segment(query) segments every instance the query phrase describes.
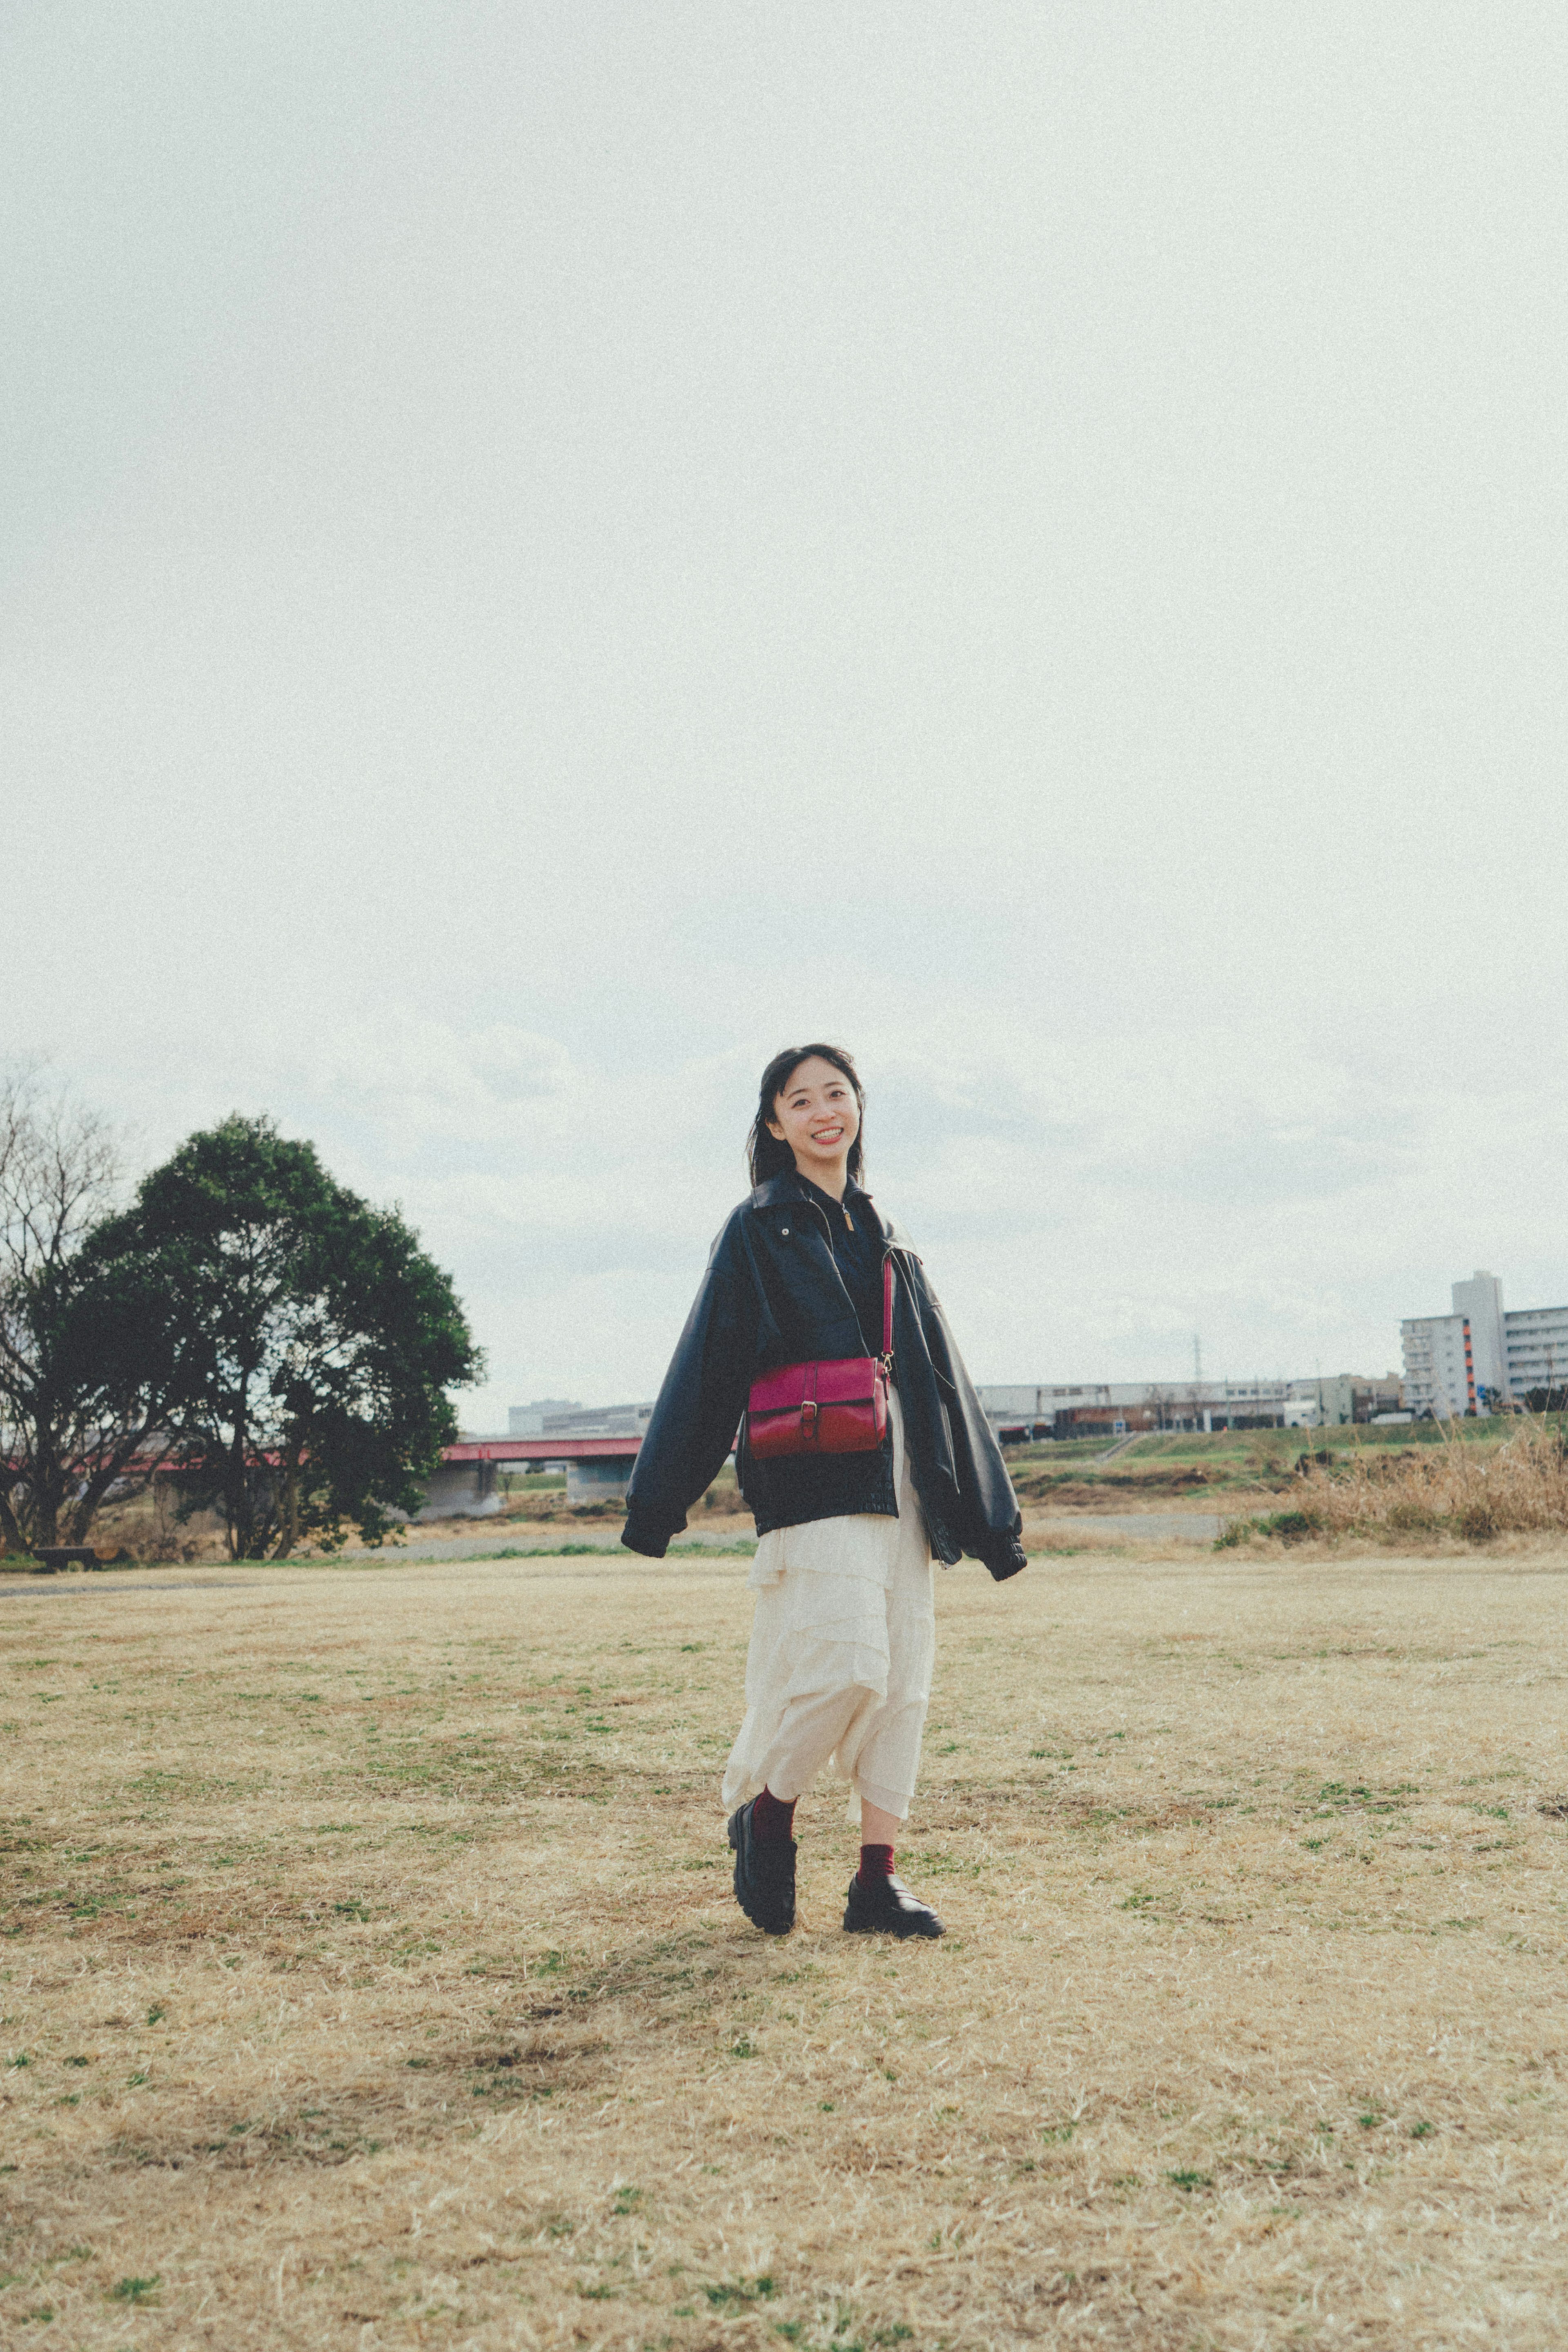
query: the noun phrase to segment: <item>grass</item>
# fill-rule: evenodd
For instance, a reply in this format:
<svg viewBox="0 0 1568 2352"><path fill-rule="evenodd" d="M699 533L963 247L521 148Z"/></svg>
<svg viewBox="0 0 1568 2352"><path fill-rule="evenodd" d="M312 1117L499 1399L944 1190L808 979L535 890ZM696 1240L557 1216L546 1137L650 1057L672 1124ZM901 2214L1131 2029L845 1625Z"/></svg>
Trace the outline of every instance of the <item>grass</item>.
<svg viewBox="0 0 1568 2352"><path fill-rule="evenodd" d="M1503 1443L1518 1433L1520 1423L1515 1415L1496 1415L1448 1423L1428 1422L1390 1424L1331 1425L1322 1429L1267 1429L1241 1432L1154 1433L1141 1438L1118 1462L1207 1462L1231 1459L1264 1463L1285 1473L1303 1452L1324 1448L1339 1452L1444 1444L1456 1435L1468 1444L1485 1448ZM1568 1416L1556 1414L1548 1417L1552 1425L1563 1426Z"/></svg>
<svg viewBox="0 0 1568 2352"><path fill-rule="evenodd" d="M1301 1450L1300 1433L1259 1433L1265 1437L1286 1433L1297 1440L1288 1457L1250 1443L1251 1433L1222 1433L1142 1437L1103 1465L1097 1458L1115 1441L1108 1437L1089 1441L1041 1442L1005 1448L1009 1469L1022 1505L1104 1510L1162 1503L1191 1495L1201 1501L1210 1489L1270 1488L1287 1475Z"/></svg>
<svg viewBox="0 0 1568 2352"><path fill-rule="evenodd" d="M1503 1442L1482 1448L1465 1437L1463 1423L1447 1423L1445 1442L1422 1448L1355 1450L1345 1455L1312 1460L1285 1491L1283 1510L1230 1523L1218 1538L1218 1548L1233 1548L1257 1537L1289 1543L1348 1537L1421 1542L1443 1538L1474 1546L1500 1536L1558 1536L1568 1530L1568 1443L1561 1427L1532 1419L1509 1422Z"/></svg>
<svg viewBox="0 0 1568 2352"><path fill-rule="evenodd" d="M1393 1461L1438 1457L1462 1444L1467 1461L1477 1465L1517 1440L1522 1424L1518 1417L1500 1416L1446 1424L1336 1427L1317 1431L1270 1429L1239 1432L1148 1433L1103 1465L1092 1459L1111 1440L1035 1444L1006 1448L1009 1467L1025 1510L1087 1512L1168 1507L1173 1502L1209 1510L1256 1501L1261 1517L1281 1507L1299 1508L1301 1467L1308 1463L1315 1478L1378 1477ZM1568 1416L1555 1415L1530 1426L1568 1431Z"/></svg>
<svg viewBox="0 0 1568 2352"><path fill-rule="evenodd" d="M801 1803L803 1926L784 1942L758 1937L731 1904L715 1783L735 1722L749 1603L740 1562L565 1558L386 1566L370 1607L362 1573L265 1569L18 1585L0 1603L0 2341L81 2347L649 2347L1118 2346L1135 2352L1496 2343L1521 2352L1555 2344L1563 2277L1562 2008L1568 1757L1561 1728L1566 1556L1523 1559L1275 1562L1230 1556L1034 1568L999 1589L971 1565L940 1579L941 1645L925 1783L900 1863L949 1919L946 1940L917 1948L844 1937L836 1925L853 1844L830 1789Z"/></svg>
<svg viewBox="0 0 1568 2352"><path fill-rule="evenodd" d="M139 1564L213 1564L227 1559L222 1527L214 1513L199 1511L184 1521L178 1517L176 1491L168 1481L159 1480L137 1496L99 1510L87 1538L107 1563L112 1554ZM517 1474L497 1472L502 1508L484 1522L460 1517L408 1528L409 1538L470 1535L481 1528L494 1534L498 1543L550 1532L568 1538L574 1529L619 1530L624 1506L613 1500L575 1504L568 1499L565 1474ZM693 1522L728 1533L726 1521L734 1521L737 1535L750 1534L750 1519L741 1501L732 1467L725 1467L694 1509ZM23 1563L0 1553L0 1570ZM398 1547L395 1534L384 1548L389 1554ZM322 1555L311 1551L304 1556L318 1563Z"/></svg>
<svg viewBox="0 0 1568 2352"><path fill-rule="evenodd" d="M1091 1461L1121 1442L1111 1433L1102 1433L1087 1438L1030 1441L1009 1444L1005 1449L1009 1463L1042 1461L1058 1463Z"/></svg>

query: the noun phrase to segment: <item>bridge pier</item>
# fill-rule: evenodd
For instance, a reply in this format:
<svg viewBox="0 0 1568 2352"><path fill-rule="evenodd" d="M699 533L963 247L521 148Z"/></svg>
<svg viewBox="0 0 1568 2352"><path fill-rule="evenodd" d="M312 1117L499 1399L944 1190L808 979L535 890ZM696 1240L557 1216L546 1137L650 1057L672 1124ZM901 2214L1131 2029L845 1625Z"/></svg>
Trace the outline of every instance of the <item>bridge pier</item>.
<svg viewBox="0 0 1568 2352"><path fill-rule="evenodd" d="M449 1517L490 1517L503 1509L497 1475L503 1469L566 1467L568 1501L576 1505L623 1503L640 1442L640 1432L626 1427L596 1433L580 1433L501 1438L462 1438L444 1450L444 1460L428 1479L423 1505L415 1517L421 1522Z"/></svg>
<svg viewBox="0 0 1568 2352"><path fill-rule="evenodd" d="M455 1517L487 1517L498 1514L502 1507L497 1486L497 1465L493 1461L482 1459L444 1463L431 1474L426 1484L425 1500L414 1517L417 1523Z"/></svg>
<svg viewBox="0 0 1568 2352"><path fill-rule="evenodd" d="M567 1465L567 1500L572 1505L609 1502L624 1503L634 1462L624 1458L570 1460Z"/></svg>

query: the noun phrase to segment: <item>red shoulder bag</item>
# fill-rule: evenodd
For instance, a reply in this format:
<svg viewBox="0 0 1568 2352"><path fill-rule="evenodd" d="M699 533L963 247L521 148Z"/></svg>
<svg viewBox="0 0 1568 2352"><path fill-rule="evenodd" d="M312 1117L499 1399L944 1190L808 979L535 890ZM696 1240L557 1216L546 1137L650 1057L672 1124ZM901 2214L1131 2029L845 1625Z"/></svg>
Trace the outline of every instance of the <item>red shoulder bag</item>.
<svg viewBox="0 0 1568 2352"><path fill-rule="evenodd" d="M846 1454L874 1450L882 1444L888 1426L888 1388L891 1370L894 1273L890 1254L883 1266L883 1348L880 1359L866 1356L790 1364L762 1376L750 1388L747 1418L747 1444L753 1456L762 1460L811 1454Z"/></svg>

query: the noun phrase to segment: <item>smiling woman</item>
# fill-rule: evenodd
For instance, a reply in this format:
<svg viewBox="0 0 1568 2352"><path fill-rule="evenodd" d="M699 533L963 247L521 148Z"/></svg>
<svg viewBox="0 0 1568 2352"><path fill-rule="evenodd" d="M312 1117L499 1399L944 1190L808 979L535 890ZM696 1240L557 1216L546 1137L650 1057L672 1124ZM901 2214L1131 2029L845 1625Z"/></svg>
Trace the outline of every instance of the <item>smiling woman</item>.
<svg viewBox="0 0 1568 2352"><path fill-rule="evenodd" d="M862 1166L863 1091L850 1055L831 1046L818 1045L789 1049L774 1056L762 1075L758 1112L748 1139L748 1160L755 1182L795 1169L841 1202L847 1181L859 1181Z"/></svg>
<svg viewBox="0 0 1568 2352"><path fill-rule="evenodd" d="M949 1565L968 1550L1002 1580L1025 1565L1018 1506L1008 1474L917 1255L862 1185L864 1094L852 1057L835 1045L816 1043L779 1053L764 1070L748 1149L754 1191L726 1223L660 1394L632 1476L623 1543L659 1558L731 1450L760 1538L749 1580L757 1598L747 1673L747 1712L723 1780L737 1902L765 1933L786 1934L795 1922L794 1803L830 1761L851 1785L863 1840L842 1923L848 1931L937 1937L943 1924L894 1874L894 1841L913 1801L935 1649L933 1555Z"/></svg>

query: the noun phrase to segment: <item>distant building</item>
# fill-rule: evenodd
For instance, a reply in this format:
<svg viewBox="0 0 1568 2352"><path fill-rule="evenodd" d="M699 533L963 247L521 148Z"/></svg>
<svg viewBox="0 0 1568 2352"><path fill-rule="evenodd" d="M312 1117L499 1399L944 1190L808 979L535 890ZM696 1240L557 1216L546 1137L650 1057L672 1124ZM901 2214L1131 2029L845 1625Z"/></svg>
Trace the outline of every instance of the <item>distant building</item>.
<svg viewBox="0 0 1568 2352"><path fill-rule="evenodd" d="M591 1438L625 1435L642 1437L653 1412L652 1402L591 1408L571 1400L546 1399L508 1410L508 1435L515 1437ZM573 1503L624 1499L633 1465L631 1458L614 1457L602 1460L567 1460L568 1499Z"/></svg>
<svg viewBox="0 0 1568 2352"><path fill-rule="evenodd" d="M1407 1318L1401 1325L1407 1405L1417 1417L1450 1418L1526 1403L1531 1391L1568 1385L1568 1307L1505 1311L1499 1278L1479 1269L1468 1280L1452 1284L1449 1315Z"/></svg>
<svg viewBox="0 0 1568 2352"><path fill-rule="evenodd" d="M1505 1318L1508 1385L1514 1399L1523 1402L1531 1391L1562 1389L1568 1384L1568 1306L1509 1312Z"/></svg>
<svg viewBox="0 0 1568 2352"><path fill-rule="evenodd" d="M557 1399L536 1400L527 1406L517 1406L508 1409L507 1434L513 1437L530 1437L543 1434L545 1414L569 1413L583 1410L576 1401Z"/></svg>
<svg viewBox="0 0 1568 2352"><path fill-rule="evenodd" d="M1463 1314L1404 1319L1401 1326L1406 1404L1417 1418L1454 1419L1479 1411L1469 1321Z"/></svg>
<svg viewBox="0 0 1568 2352"><path fill-rule="evenodd" d="M1367 1424L1402 1409L1404 1386L1399 1375L1392 1370L1382 1378L1344 1373L1298 1380L1290 1382L1291 1396L1284 1418L1286 1427L1311 1427Z"/></svg>
<svg viewBox="0 0 1568 2352"><path fill-rule="evenodd" d="M651 1402L600 1408L578 1407L545 1415L540 1434L545 1438L588 1438L643 1435L653 1410ZM623 1457L602 1460L571 1460L567 1466L567 1496L570 1504L625 1500L634 1460Z"/></svg>
<svg viewBox="0 0 1568 2352"><path fill-rule="evenodd" d="M544 1437L591 1437L619 1435L640 1435L645 1431L653 1409L652 1402L597 1408L578 1405L545 1413L538 1434Z"/></svg>
<svg viewBox="0 0 1568 2352"><path fill-rule="evenodd" d="M977 1391L983 1410L1003 1441L1103 1434L1108 1440L1146 1432L1235 1430L1285 1426L1304 1427L1369 1421L1378 1412L1400 1408L1402 1385L1394 1372L1380 1380L1343 1373L1310 1379L1064 1385L983 1385Z"/></svg>
<svg viewBox="0 0 1568 2352"><path fill-rule="evenodd" d="M1509 1392L1505 1321L1500 1281L1490 1274L1478 1269L1469 1280L1451 1285L1451 1311L1469 1323L1471 1344L1471 1360L1478 1400L1482 1403L1505 1401Z"/></svg>

